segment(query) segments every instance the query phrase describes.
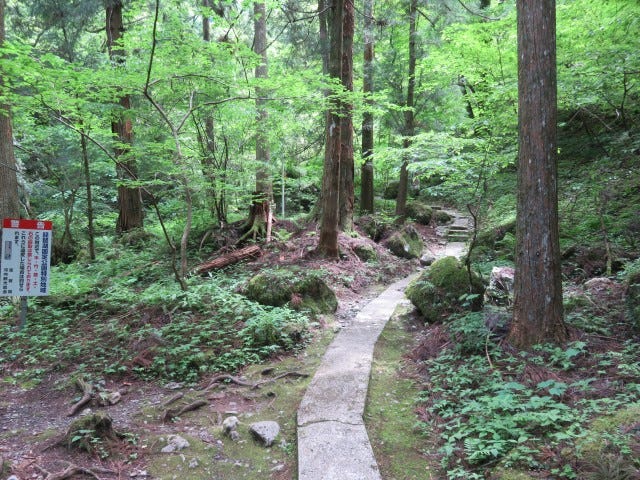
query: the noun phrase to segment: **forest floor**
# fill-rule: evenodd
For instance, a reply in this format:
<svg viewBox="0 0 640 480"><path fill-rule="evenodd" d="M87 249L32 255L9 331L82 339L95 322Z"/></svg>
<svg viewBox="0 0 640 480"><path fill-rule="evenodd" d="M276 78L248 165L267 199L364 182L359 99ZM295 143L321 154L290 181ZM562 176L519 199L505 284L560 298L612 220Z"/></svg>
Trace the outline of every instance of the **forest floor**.
<svg viewBox="0 0 640 480"><path fill-rule="evenodd" d="M277 480L291 479L295 474L295 411L306 386L331 339L344 323L393 280L406 276L420 267L417 260L404 260L390 254L386 248L362 235L352 237L340 234L341 261L328 261L312 257L311 253L317 242L315 229L301 230L284 242L276 242L264 248L261 258L242 264L241 268L255 272L276 266L298 266L308 269L323 269L339 300L339 306L335 315L318 317L312 342L301 353L272 358L264 364L251 366L218 384L212 376L202 378L200 385L164 384L142 380L135 375L106 376L94 385L94 399L71 416L71 409L83 396L70 373L46 367L39 382L29 383L3 384L0 393L0 478L61 480L65 478L167 478L194 479L271 478ZM252 441L247 429L252 420L275 419L281 424L280 444L266 450ZM70 427L77 418L104 413L112 420L113 436L104 440L89 427L70 434ZM425 241L425 251L434 254L443 251L445 242L437 236L435 227L417 226ZM222 421L232 414L240 419L241 440L233 441L223 434ZM362 262L353 252L354 245L362 242L372 245L380 260L374 264ZM161 453L172 434L188 439L190 446L174 453ZM113 405L97 405L95 399L115 394L119 400ZM196 407L167 421L163 419L172 408L179 410L183 407ZM68 447L80 445L88 433L86 450Z"/></svg>

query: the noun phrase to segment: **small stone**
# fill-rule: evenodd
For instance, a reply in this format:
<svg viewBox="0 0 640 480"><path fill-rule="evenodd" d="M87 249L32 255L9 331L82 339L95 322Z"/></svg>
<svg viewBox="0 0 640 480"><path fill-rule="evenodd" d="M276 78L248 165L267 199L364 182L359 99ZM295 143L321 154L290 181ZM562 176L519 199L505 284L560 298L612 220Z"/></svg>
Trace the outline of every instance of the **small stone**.
<svg viewBox="0 0 640 480"><path fill-rule="evenodd" d="M271 467L271 472L281 472L285 470L286 466L282 464L279 464L272 468Z"/></svg>
<svg viewBox="0 0 640 480"><path fill-rule="evenodd" d="M230 432L236 430L237 427L239 423L239 419L235 416L230 416L225 419L222 424L223 430L225 434L230 434Z"/></svg>
<svg viewBox="0 0 640 480"><path fill-rule="evenodd" d="M190 446L189 442L181 436L177 435L168 435L168 444L160 450L163 453L172 453L181 450Z"/></svg>
<svg viewBox="0 0 640 480"><path fill-rule="evenodd" d="M250 431L256 439L262 443L266 447L272 446L274 442L280 431L280 427L278 423L274 421L264 421L255 423L250 426Z"/></svg>
<svg viewBox="0 0 640 480"><path fill-rule="evenodd" d="M188 466L189 468L193 469L198 467L199 465L198 461L196 458L192 458L189 463Z"/></svg>
<svg viewBox="0 0 640 480"><path fill-rule="evenodd" d="M165 385L164 386L165 389L174 390L182 389L184 387L184 383L180 382L170 382Z"/></svg>
<svg viewBox="0 0 640 480"><path fill-rule="evenodd" d="M420 259L420 265L425 266L430 266L436 259L435 257L431 255L425 254Z"/></svg>
<svg viewBox="0 0 640 480"><path fill-rule="evenodd" d="M6 479L8 480L21 480L15 475L11 475L11 476Z"/></svg>

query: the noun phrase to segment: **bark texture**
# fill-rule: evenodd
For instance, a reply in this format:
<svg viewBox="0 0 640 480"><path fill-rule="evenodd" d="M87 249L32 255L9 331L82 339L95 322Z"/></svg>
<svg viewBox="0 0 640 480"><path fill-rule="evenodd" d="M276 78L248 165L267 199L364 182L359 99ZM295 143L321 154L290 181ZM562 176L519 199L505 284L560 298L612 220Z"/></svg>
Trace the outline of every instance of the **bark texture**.
<svg viewBox="0 0 640 480"><path fill-rule="evenodd" d="M509 336L510 341L518 347L526 348L532 345L547 342L561 343L567 340L568 335L563 319L563 314L558 221L557 176L557 100L555 22L555 0L522 0L517 3L518 20L519 141L516 252L516 269L514 291L514 320Z"/></svg>
<svg viewBox="0 0 640 480"><path fill-rule="evenodd" d="M365 0L363 5L364 25L364 52L363 75L363 92L365 96L365 109L363 113L362 128L362 155L363 163L361 169L361 185L360 208L363 213L374 213L374 167L372 159L374 147L374 121L373 114L367 107L372 107L372 101L368 96L374 92L374 74L373 70L374 48L374 39L373 0Z"/></svg>
<svg viewBox="0 0 640 480"><path fill-rule="evenodd" d="M407 94L404 116L404 148L408 148L415 133L415 117L414 113L415 97L416 44L416 23L418 11L417 6L417 0L411 0L409 7L409 64ZM406 215L406 205L408 194L408 167L409 159L405 156L401 169L399 181L399 187L396 202L396 209L395 213L399 218L403 222Z"/></svg>
<svg viewBox="0 0 640 480"><path fill-rule="evenodd" d="M116 167L118 179L122 181L137 179L137 172L135 162L130 156L133 142L133 131L131 119L127 116L131 108L131 97L125 93L119 100L120 112L112 122L112 129L116 142L114 153L118 162ZM143 219L144 213L140 189L129 187L125 185L118 185L118 201L119 213L116 225L116 231L120 233L143 227ZM120 0L106 1L106 21L107 43L110 58L115 66L121 65L125 58L125 51L121 44L121 40L124 29L122 11L123 5Z"/></svg>
<svg viewBox="0 0 640 480"><path fill-rule="evenodd" d="M322 197L321 201L322 211L319 240L317 251L320 255L332 258L339 258L338 241L339 207L340 167L341 141L341 124L342 120L340 101L334 98L330 103L330 109L327 115L325 138L325 152L323 172ZM342 79L342 64L343 18L344 0L334 0L331 9L331 37L329 69L332 77L338 79Z"/></svg>
<svg viewBox="0 0 640 480"><path fill-rule="evenodd" d="M353 123L352 119L353 107L352 103L345 103L342 109L344 113L341 126L340 182L339 205L339 228L343 231L351 231L353 227L353 215L355 199L354 194L354 163L353 140ZM354 25L354 0L344 0L343 26L342 61L342 84L345 92L353 92L353 47Z"/></svg>
<svg viewBox="0 0 640 480"><path fill-rule="evenodd" d="M18 192L17 169L14 153L12 131L12 125L9 105L5 104L0 104L0 220L3 218L19 218L19 197ZM4 42L5 38L4 15L4 1L0 1L0 47ZM0 75L0 96L4 94L4 86Z"/></svg>

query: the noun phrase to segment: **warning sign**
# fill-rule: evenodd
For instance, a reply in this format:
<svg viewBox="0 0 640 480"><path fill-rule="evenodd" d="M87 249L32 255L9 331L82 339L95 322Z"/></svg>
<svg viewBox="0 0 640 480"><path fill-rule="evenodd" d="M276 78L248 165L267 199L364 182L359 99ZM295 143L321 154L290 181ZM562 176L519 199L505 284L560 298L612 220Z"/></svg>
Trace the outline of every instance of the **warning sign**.
<svg viewBox="0 0 640 480"><path fill-rule="evenodd" d="M49 293L50 260L52 237L52 225L50 221L20 219L4 219L3 224L0 257L0 296L43 296Z"/></svg>

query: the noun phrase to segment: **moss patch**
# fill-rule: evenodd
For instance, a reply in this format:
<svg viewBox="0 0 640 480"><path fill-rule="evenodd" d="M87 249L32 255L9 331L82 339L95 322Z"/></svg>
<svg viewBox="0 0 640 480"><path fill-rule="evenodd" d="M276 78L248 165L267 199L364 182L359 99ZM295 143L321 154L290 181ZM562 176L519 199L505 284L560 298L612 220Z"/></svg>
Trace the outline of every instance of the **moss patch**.
<svg viewBox="0 0 640 480"><path fill-rule="evenodd" d="M428 225L431 223L433 216L433 210L429 207L423 204L418 202L413 201L406 204L406 210L407 216L417 223L423 225Z"/></svg>
<svg viewBox="0 0 640 480"><path fill-rule="evenodd" d="M406 305L398 308L381 334L375 349L365 415L365 421L374 452L383 478L402 480L421 480L431 478L439 478L437 462L430 461L433 457L428 456L423 452L428 449L435 450L437 446L415 430L416 419L414 399L418 396L420 390L406 373L403 355L412 349L413 337L406 329L405 314L408 310Z"/></svg>
<svg viewBox="0 0 640 480"><path fill-rule="evenodd" d="M452 313L469 309L476 311L482 307L482 294L484 290L484 285L478 276L473 272L470 280L466 268L454 257L445 257L438 260L407 288L406 295L422 314L429 324L445 318Z"/></svg>
<svg viewBox="0 0 640 480"><path fill-rule="evenodd" d="M338 303L335 294L317 271L304 271L298 268L286 269L269 270L255 276L248 281L244 293L249 299L265 305L278 306L289 306L295 309L310 311L315 314L332 313L337 309Z"/></svg>
<svg viewBox="0 0 640 480"><path fill-rule="evenodd" d="M413 259L421 256L424 245L421 237L418 231L411 225L407 225L401 230L393 234L387 241L387 248L395 255L401 258Z"/></svg>

